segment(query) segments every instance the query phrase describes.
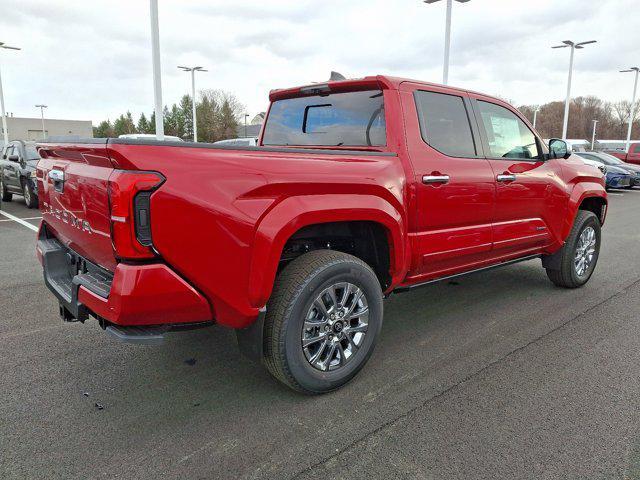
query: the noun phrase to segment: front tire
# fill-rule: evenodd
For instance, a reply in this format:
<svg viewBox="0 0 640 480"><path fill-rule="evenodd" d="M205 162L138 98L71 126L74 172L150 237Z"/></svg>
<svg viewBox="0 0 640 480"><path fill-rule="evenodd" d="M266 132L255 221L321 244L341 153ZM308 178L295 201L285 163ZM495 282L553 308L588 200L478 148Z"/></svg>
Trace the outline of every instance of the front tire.
<svg viewBox="0 0 640 480"><path fill-rule="evenodd" d="M275 378L296 391L308 394L326 393L342 386L352 379L362 368L371 356L382 325L383 311L381 287L376 275L368 265L356 257L336 251L320 250L302 255L287 265L277 278L272 296L268 303L265 321L264 358L267 369Z"/></svg>
<svg viewBox="0 0 640 480"><path fill-rule="evenodd" d="M593 273L598 260L601 243L601 226L598 217L591 211L579 210L570 233L561 251L560 256L559 269L546 268L546 272L549 278L555 285L566 288L575 288L580 287L587 283Z"/></svg>
<svg viewBox="0 0 640 480"><path fill-rule="evenodd" d="M23 194L26 206L30 209L36 208L38 205L38 199L33 189L28 181L23 181Z"/></svg>

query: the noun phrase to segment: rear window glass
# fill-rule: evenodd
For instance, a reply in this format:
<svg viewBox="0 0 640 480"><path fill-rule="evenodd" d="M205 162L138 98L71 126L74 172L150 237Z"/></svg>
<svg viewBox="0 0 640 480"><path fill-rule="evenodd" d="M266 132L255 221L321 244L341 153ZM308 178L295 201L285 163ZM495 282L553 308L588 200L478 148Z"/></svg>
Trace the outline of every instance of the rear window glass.
<svg viewBox="0 0 640 480"><path fill-rule="evenodd" d="M467 112L462 97L425 91L416 91L415 97L422 137L425 142L446 155L457 157L471 157L476 156L476 150Z"/></svg>
<svg viewBox="0 0 640 480"><path fill-rule="evenodd" d="M386 146L386 128L383 95L381 91L360 91L358 92L335 93L324 96L313 96L279 100L273 103L266 123L263 138L263 145L341 146Z"/></svg>

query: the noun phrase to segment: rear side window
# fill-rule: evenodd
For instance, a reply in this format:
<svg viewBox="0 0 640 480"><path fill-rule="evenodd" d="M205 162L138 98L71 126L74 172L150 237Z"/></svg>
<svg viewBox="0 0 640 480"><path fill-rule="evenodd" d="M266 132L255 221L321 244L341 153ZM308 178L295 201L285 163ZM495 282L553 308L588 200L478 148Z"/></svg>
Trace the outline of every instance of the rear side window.
<svg viewBox="0 0 640 480"><path fill-rule="evenodd" d="M486 135L491 158L530 159L536 159L540 157L535 136L522 120L511 111L501 106L489 102L479 101L477 103Z"/></svg>
<svg viewBox="0 0 640 480"><path fill-rule="evenodd" d="M462 97L452 95L423 91L416 91L415 98L422 138L428 144L439 151L449 156L458 157L473 157L477 154L467 111Z"/></svg>
<svg viewBox="0 0 640 480"><path fill-rule="evenodd" d="M321 96L312 96L279 100L272 104L264 130L263 145L340 146L386 146L386 128L383 95L381 90L338 93Z"/></svg>

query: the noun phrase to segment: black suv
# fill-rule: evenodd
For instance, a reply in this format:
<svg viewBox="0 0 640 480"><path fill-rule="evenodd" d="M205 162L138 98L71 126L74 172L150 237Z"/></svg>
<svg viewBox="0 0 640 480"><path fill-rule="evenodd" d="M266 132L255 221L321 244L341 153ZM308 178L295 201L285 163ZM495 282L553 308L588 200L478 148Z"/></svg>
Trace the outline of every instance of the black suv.
<svg viewBox="0 0 640 480"><path fill-rule="evenodd" d="M28 208L34 208L38 207L38 194L36 182L36 166L40 158L35 146L35 143L18 140L9 142L3 149L0 159L0 191L3 202L11 201L14 194L22 195Z"/></svg>

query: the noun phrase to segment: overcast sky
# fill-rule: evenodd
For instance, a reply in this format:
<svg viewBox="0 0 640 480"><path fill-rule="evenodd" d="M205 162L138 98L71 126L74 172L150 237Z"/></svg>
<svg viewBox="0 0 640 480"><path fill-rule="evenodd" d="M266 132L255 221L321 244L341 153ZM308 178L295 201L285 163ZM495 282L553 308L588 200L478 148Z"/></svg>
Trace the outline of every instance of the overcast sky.
<svg viewBox="0 0 640 480"><path fill-rule="evenodd" d="M428 6L419 0L159 0L163 103L171 104L190 91L189 74L178 71L177 65L201 65L210 70L197 76L197 88L216 88L233 92L252 115L267 108L268 90L326 80L333 69L349 77L384 74L441 82L445 10L445 1ZM454 3L450 84L500 96L520 105L564 99L570 49L553 50L549 47L567 39L578 41L597 39L598 43L576 52L573 96L594 94L608 100L630 99L634 76L617 71L640 63L640 13L637 0L472 0L466 4ZM23 48L20 52L0 50L0 61L7 110L17 116L37 116L36 103L48 104L48 118L91 119L95 124L129 110L137 117L141 111L151 113L153 104L150 41L149 4L148 0L0 0L0 41Z"/></svg>

